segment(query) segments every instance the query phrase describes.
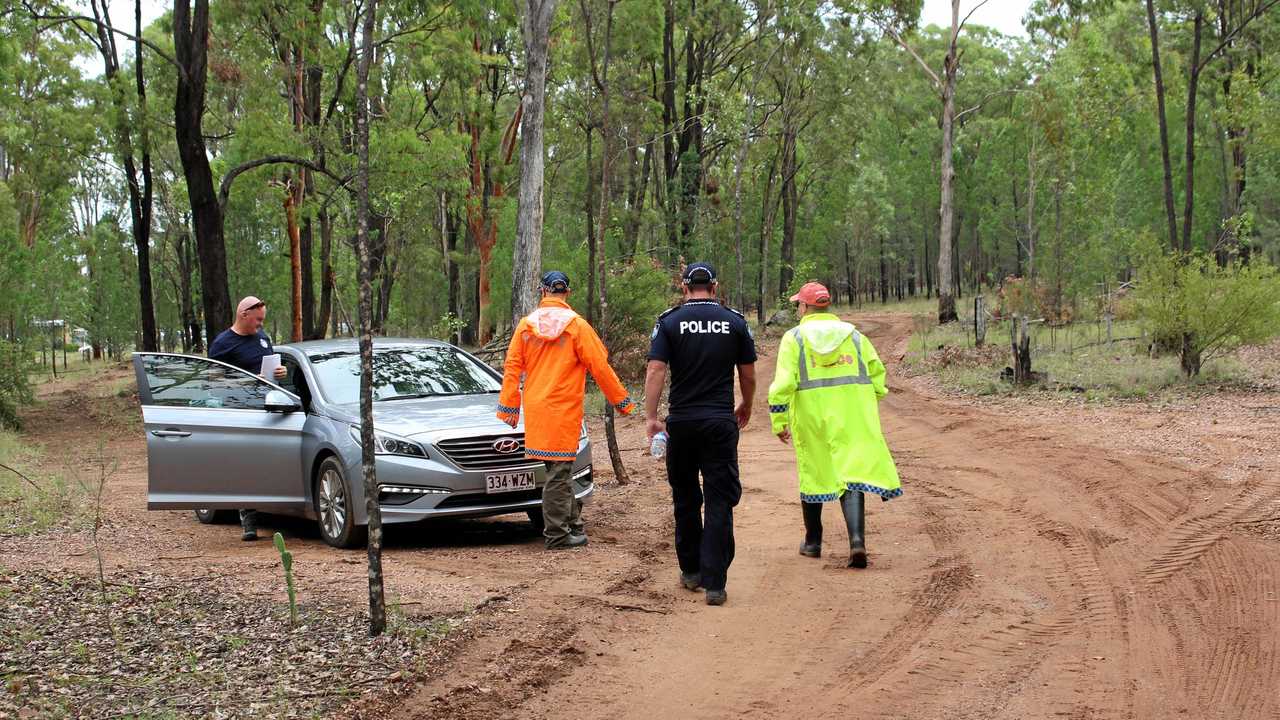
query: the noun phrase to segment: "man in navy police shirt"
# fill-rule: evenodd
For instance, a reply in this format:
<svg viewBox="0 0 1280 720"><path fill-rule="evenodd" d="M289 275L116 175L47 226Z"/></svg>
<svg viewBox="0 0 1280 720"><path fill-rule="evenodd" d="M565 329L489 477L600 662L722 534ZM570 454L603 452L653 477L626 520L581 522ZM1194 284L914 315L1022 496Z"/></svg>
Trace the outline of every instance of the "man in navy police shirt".
<svg viewBox="0 0 1280 720"><path fill-rule="evenodd" d="M727 570L734 556L733 511L741 496L737 456L739 433L749 422L755 390L754 364L757 358L753 338L743 315L723 306L716 298L718 287L714 268L709 263L693 263L682 275L684 302L659 316L653 332L647 366L645 406L648 438L665 430L669 437L666 459L674 506L676 550L681 570L681 582L689 591L704 587L708 605L724 604ZM672 377L667 421L658 420L658 407L668 369ZM743 399L735 407L733 383L736 366Z"/></svg>
<svg viewBox="0 0 1280 720"><path fill-rule="evenodd" d="M268 335L262 330L266 310L265 303L257 297L249 296L240 301L237 307L236 317L232 327L219 334L209 346L208 357L237 367L254 375L260 375L263 357L274 354L274 348ZM242 509L240 513L243 540L257 540L257 512L251 509ZM287 369L279 365L271 379L278 382L286 376Z"/></svg>

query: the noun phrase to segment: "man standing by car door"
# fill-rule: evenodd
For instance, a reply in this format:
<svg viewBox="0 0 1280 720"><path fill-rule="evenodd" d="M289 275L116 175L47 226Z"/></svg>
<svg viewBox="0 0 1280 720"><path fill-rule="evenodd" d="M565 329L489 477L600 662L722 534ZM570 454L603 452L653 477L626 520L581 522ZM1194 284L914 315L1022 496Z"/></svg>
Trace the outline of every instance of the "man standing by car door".
<svg viewBox="0 0 1280 720"><path fill-rule="evenodd" d="M268 335L262 330L266 311L265 303L257 297L247 296L238 303L234 324L218 335L209 346L208 355L210 359L226 363L239 368L254 375L260 375L263 357L274 354L274 348ZM241 509L239 513L242 529L242 540L252 541L257 539L257 512L252 509ZM284 379L287 371L283 366L277 366L272 379L277 382Z"/></svg>
<svg viewBox="0 0 1280 720"><path fill-rule="evenodd" d="M525 415L525 456L546 463L546 477L542 497L545 542L548 549L580 547L588 543L581 517L581 503L574 495L571 470L578 451L584 412L585 375L589 371L607 399L620 413L630 414L635 407L622 384L608 363L607 351L593 328L568 305L570 286L567 274L551 270L542 277L540 306L516 325L505 359L503 384L496 415L513 428L518 424L522 405Z"/></svg>
<svg viewBox="0 0 1280 720"><path fill-rule="evenodd" d="M666 461L674 508L676 548L683 586L691 591L703 586L709 605L722 605L726 600L727 571L734 557L733 510L741 498L737 453L739 433L749 422L755 390L754 362L758 359L749 326L742 315L718 303L715 270L708 262L689 265L682 276L684 302L659 317L652 335L645 384L645 406L648 439L665 430L669 436ZM669 366L671 371L670 411L665 423L658 419L658 406ZM736 366L743 399L735 409L733 381Z"/></svg>

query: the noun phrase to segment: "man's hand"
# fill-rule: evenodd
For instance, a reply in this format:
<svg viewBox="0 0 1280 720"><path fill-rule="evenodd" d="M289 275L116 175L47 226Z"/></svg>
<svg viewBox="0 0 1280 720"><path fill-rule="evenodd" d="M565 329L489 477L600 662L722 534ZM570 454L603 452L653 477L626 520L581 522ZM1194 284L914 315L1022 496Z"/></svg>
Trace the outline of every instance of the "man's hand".
<svg viewBox="0 0 1280 720"><path fill-rule="evenodd" d="M513 428L513 429L517 427L519 420L517 416L511 416L509 415L501 418L506 424Z"/></svg>
<svg viewBox="0 0 1280 720"><path fill-rule="evenodd" d="M740 430L745 429L748 425L751 417L752 411L751 405L744 401L738 404L734 411L738 426Z"/></svg>
<svg viewBox="0 0 1280 720"><path fill-rule="evenodd" d="M286 378L287 374L287 370L283 365L275 367L274 374L274 380L282 380Z"/></svg>
<svg viewBox="0 0 1280 720"><path fill-rule="evenodd" d="M777 433L777 436L783 444L790 444L791 437L791 433L788 427L783 429L783 430Z"/></svg>
<svg viewBox="0 0 1280 720"><path fill-rule="evenodd" d="M661 432L665 432L666 430L665 422L662 421L655 417L650 417L646 419L646 425L647 439L651 442L654 436Z"/></svg>

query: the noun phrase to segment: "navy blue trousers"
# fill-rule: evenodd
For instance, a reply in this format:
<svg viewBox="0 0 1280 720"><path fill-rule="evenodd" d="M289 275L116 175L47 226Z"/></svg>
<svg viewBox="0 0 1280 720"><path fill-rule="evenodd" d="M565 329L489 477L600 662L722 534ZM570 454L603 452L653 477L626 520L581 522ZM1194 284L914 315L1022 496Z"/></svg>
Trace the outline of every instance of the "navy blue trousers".
<svg viewBox="0 0 1280 720"><path fill-rule="evenodd" d="M712 419L667 422L669 441L666 458L669 483L672 490L675 525L675 545L681 571L685 573L700 573L703 587L708 590L724 590L728 569L734 557L733 512L741 497L737 451L739 432L735 419Z"/></svg>

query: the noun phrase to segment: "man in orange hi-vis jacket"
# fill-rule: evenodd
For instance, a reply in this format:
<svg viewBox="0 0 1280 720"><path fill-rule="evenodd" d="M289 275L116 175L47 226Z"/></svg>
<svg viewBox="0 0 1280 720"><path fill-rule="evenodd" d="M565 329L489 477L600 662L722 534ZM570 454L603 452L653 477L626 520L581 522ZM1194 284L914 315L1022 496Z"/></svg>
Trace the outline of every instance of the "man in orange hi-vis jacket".
<svg viewBox="0 0 1280 720"><path fill-rule="evenodd" d="M517 325L505 358L503 386L498 404L497 417L514 428L519 422L522 403L525 414L525 457L546 462L546 476L542 499L547 549L580 547L588 543L581 517L581 503L574 495L571 474L582 434L586 372L590 372L608 400L621 413L630 414L635 407L620 380L609 365L605 347L593 328L570 307L567 301L570 290L569 278L561 271L550 271L541 278L541 305ZM520 391L523 379L523 404Z"/></svg>

